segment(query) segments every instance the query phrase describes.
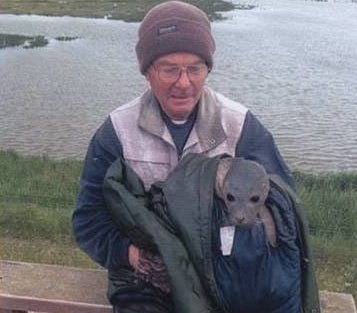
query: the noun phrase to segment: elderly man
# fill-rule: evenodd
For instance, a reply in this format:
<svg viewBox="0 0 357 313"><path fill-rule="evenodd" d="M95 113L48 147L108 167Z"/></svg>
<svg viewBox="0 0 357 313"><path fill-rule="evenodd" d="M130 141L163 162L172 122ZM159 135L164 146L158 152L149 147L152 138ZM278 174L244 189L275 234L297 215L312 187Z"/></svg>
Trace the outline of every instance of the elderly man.
<svg viewBox="0 0 357 313"><path fill-rule="evenodd" d="M148 283L132 280L123 283L123 272L136 272L147 254L136 246L109 214L103 194L103 183L107 169L118 159L122 159L138 176L147 192L156 181L164 181L184 156L190 153L196 153L211 157L223 154L242 157L253 160L261 164L269 174L278 175L290 188L295 189L294 180L279 152L270 133L248 109L205 86L206 79L213 67L213 57L215 50L215 43L208 18L201 10L189 4L178 1L168 1L151 9L144 18L139 29L136 52L141 74L149 81L151 89L129 103L123 104L114 110L95 133L90 143L84 165L81 181L81 187L73 217L73 232L78 245L94 260L109 271L109 298L114 307L115 312L172 312L172 304L166 302L167 294L160 289L153 293ZM298 313L303 305L297 299L293 305L294 309L285 312ZM227 305L217 303L217 312L222 312ZM300 275L300 264L294 264L295 274ZM249 312L232 308L228 306L231 313ZM152 306L141 306L142 303L156 303ZM266 312L263 307L256 312ZM316 300L310 307L316 308ZM223 282L221 288L228 287ZM127 291L123 297L121 290ZM310 310L305 312L319 312Z"/></svg>

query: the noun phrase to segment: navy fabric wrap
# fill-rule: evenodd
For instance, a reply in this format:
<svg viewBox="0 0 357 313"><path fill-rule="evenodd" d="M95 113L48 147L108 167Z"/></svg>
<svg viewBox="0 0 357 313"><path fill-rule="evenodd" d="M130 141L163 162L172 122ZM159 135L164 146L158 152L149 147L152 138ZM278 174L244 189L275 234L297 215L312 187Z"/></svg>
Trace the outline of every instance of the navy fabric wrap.
<svg viewBox="0 0 357 313"><path fill-rule="evenodd" d="M260 223L251 229L236 228L231 256L223 256L220 250L219 229L216 230L216 250L214 263L216 281L222 298L228 311L234 313L263 313L267 312L274 313L299 313L301 309L300 280L301 276L300 255L300 250L297 243L297 235L293 213L284 199L275 201L279 194L272 190L267 201L271 202L270 208L276 222L277 234L277 247L270 246L265 233L264 224ZM217 215L222 212L221 203L216 201L216 209Z"/></svg>

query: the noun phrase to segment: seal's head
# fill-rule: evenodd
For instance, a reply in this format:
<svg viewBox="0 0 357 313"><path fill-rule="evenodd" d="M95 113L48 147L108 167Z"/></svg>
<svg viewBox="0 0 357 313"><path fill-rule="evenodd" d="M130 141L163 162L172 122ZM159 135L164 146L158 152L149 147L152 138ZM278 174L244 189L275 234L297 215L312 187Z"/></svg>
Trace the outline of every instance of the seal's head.
<svg viewBox="0 0 357 313"><path fill-rule="evenodd" d="M257 216L260 209L264 204L269 192L269 178L264 168L256 162L242 158L235 158L227 157L220 160L217 168L215 189L216 195L224 201L226 213L229 221L231 225L250 227L254 225L258 220Z"/></svg>

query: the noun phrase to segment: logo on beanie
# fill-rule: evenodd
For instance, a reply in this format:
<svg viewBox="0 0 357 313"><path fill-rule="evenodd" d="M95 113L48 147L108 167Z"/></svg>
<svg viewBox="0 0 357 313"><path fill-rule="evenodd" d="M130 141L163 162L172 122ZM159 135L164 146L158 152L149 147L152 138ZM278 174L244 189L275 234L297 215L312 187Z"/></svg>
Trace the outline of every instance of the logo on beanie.
<svg viewBox="0 0 357 313"><path fill-rule="evenodd" d="M159 27L158 32L159 35L162 35L175 32L179 30L178 29L177 25L168 25L170 26L165 26Z"/></svg>

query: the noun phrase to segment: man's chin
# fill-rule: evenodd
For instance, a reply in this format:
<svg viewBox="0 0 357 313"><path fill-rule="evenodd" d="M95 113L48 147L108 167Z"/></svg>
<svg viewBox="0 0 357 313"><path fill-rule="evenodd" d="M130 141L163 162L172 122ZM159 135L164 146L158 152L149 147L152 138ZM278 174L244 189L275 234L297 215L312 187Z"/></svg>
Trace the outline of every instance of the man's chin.
<svg viewBox="0 0 357 313"><path fill-rule="evenodd" d="M177 99L171 98L171 101L166 104L168 104L166 107L166 111L170 112L166 112L171 119L180 120L186 120L193 110L194 110L195 106L193 98Z"/></svg>

